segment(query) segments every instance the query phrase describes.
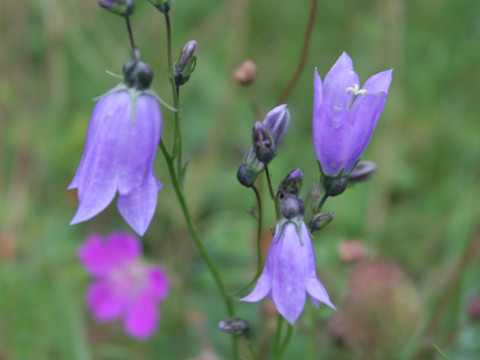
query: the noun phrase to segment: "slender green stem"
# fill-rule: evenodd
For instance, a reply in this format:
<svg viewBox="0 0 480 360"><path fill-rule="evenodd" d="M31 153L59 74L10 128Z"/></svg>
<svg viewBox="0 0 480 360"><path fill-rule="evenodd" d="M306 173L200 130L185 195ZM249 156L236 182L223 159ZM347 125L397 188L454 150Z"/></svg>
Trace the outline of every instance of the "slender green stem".
<svg viewBox="0 0 480 360"><path fill-rule="evenodd" d="M170 17L168 12L164 13L166 23L167 39L168 72L169 80L171 84L174 106L178 111L174 112L175 122L174 142L172 152L172 156L177 159L177 174L181 175L182 169L182 147L181 130L180 125L181 115L179 107L179 89L176 85L173 73L172 43L172 37Z"/></svg>
<svg viewBox="0 0 480 360"><path fill-rule="evenodd" d="M125 16L127 29L132 50L132 53L135 57L135 48L136 48L134 40L129 16Z"/></svg>
<svg viewBox="0 0 480 360"><path fill-rule="evenodd" d="M203 243L200 238L193 222L182 190L175 172L173 160L167 150L162 140L160 142L160 147L168 166L170 176L176 195L181 207L184 216L189 230L202 257L210 271L224 300L229 317L233 317L234 313L233 301L228 294L218 271Z"/></svg>
<svg viewBox="0 0 480 360"><path fill-rule="evenodd" d="M308 53L310 40L315 20L316 9L318 0L312 0L309 15L309 19L305 35L304 42L301 55L300 60L295 73L289 83L280 97L277 103L279 105L284 103L288 96L295 86L298 81L303 70L305 65Z"/></svg>
<svg viewBox="0 0 480 360"><path fill-rule="evenodd" d="M231 297L229 296L221 278L219 272L214 263L200 237L193 222L181 187L175 169L174 162L165 145L161 139L160 141L160 148L167 163L170 176L177 198L179 202L185 219L190 233L201 255L214 279L224 301L229 318L234 316L234 305ZM232 336L232 351L234 360L238 360L238 339L236 336Z"/></svg>
<svg viewBox="0 0 480 360"><path fill-rule="evenodd" d="M258 217L257 240L256 247L257 245L257 271L253 279L246 286L239 290L234 292L231 296L234 296L240 293L249 288L257 281L261 274L262 268L262 262L261 241L262 229L263 217L263 213L261 199L260 194L256 186L254 185L251 187L254 191L256 196L257 202Z"/></svg>
<svg viewBox="0 0 480 360"><path fill-rule="evenodd" d="M266 163L264 166L265 170L266 178L267 176L267 181L269 189L270 195L273 201L275 201L275 194L272 186L270 172L269 174L268 166Z"/></svg>
<svg viewBox="0 0 480 360"><path fill-rule="evenodd" d="M291 324L287 324L287 332L284 339L282 344L280 348L277 356L277 360L280 360L289 343L290 340L293 332L293 327Z"/></svg>
<svg viewBox="0 0 480 360"><path fill-rule="evenodd" d="M282 330L284 321L283 317L279 314L278 313L277 322L277 326L274 339L273 352L273 358L276 360L279 353L279 349L281 338Z"/></svg>
<svg viewBox="0 0 480 360"><path fill-rule="evenodd" d="M325 193L322 197L318 204L317 205L314 210L314 214L318 214L321 210L324 204L328 197L329 196Z"/></svg>

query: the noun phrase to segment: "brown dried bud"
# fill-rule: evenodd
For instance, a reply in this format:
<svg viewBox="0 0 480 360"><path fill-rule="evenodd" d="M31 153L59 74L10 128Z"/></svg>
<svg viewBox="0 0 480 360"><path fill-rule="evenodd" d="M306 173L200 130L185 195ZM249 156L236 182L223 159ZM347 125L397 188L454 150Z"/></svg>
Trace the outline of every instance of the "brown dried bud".
<svg viewBox="0 0 480 360"><path fill-rule="evenodd" d="M341 241L338 247L338 251L339 255L341 261L345 263L353 262L357 262L363 260L366 254L363 241L356 240L354 241Z"/></svg>
<svg viewBox="0 0 480 360"><path fill-rule="evenodd" d="M248 85L254 82L257 77L258 73L257 66L255 62L251 59L247 59L236 69L235 69L233 73L233 77L239 84L244 85Z"/></svg>
<svg viewBox="0 0 480 360"><path fill-rule="evenodd" d="M469 301L468 308L467 307L469 317L471 320L478 321L480 320L480 295L478 295Z"/></svg>

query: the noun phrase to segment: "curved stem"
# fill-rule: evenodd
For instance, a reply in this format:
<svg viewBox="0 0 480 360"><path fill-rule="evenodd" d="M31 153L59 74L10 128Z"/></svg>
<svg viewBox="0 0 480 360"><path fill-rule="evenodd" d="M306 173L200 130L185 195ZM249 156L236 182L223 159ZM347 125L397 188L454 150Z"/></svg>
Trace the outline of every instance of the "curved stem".
<svg viewBox="0 0 480 360"><path fill-rule="evenodd" d="M314 210L314 214L318 214L321 210L324 204L328 197L329 196L325 193L322 197L317 206L316 206Z"/></svg>
<svg viewBox="0 0 480 360"><path fill-rule="evenodd" d="M275 194L272 186L271 179L267 164L264 165L265 172L267 179L267 181L269 189L270 195L273 201L275 201Z"/></svg>
<svg viewBox="0 0 480 360"><path fill-rule="evenodd" d="M284 352L288 345L292 335L293 331L293 326L289 324L287 324L287 332L284 339L282 344L280 348L277 356L277 360L280 360Z"/></svg>
<svg viewBox="0 0 480 360"><path fill-rule="evenodd" d="M197 231L194 225L188 208L181 188L175 172L173 161L162 140L161 139L160 146L161 150L167 163L171 179L176 195L181 207L184 216L189 230L200 253L211 273L224 300L229 317L234 317L234 309L232 300L228 294L217 269L199 236Z"/></svg>
<svg viewBox="0 0 480 360"><path fill-rule="evenodd" d="M135 48L136 48L134 40L129 16L125 16L127 29L132 50L132 53L135 57Z"/></svg>
<svg viewBox="0 0 480 360"><path fill-rule="evenodd" d="M231 296L234 296L240 293L249 288L257 281L261 274L262 268L262 262L261 241L263 216L263 214L260 194L256 186L252 184L251 188L254 190L256 197L257 201L258 217L257 240L257 271L254 277L246 286L241 289L234 292Z"/></svg>
<svg viewBox="0 0 480 360"><path fill-rule="evenodd" d="M277 324L274 341L273 350L273 358L276 360L278 359L280 342L281 338L282 329L284 321L282 316L279 313L277 319Z"/></svg>
<svg viewBox="0 0 480 360"><path fill-rule="evenodd" d="M178 111L174 112L175 121L175 125L174 142L172 152L172 157L177 158L177 168L176 170L179 175L182 173L182 151L181 130L180 125L181 115L179 109L179 89L176 85L173 73L172 46L172 37L170 17L168 12L164 13L166 23L167 39L167 47L168 69L168 74L170 83L171 83L174 106Z"/></svg>
<svg viewBox="0 0 480 360"><path fill-rule="evenodd" d="M277 103L278 105L283 104L295 86L298 81L303 70L305 65L308 53L310 40L313 27L315 20L316 9L318 0L312 0L309 18L303 46L300 60L295 73L289 83L280 97Z"/></svg>

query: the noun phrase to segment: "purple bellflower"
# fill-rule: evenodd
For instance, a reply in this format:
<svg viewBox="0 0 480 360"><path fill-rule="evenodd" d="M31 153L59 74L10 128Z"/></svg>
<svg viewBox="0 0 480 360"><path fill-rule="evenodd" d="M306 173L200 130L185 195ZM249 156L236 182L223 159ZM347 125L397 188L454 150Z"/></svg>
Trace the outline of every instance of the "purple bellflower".
<svg viewBox="0 0 480 360"><path fill-rule="evenodd" d="M314 76L313 136L313 143L317 159L321 166L322 171L325 175L335 177L341 173L345 175L350 172L357 162L367 146L370 140L385 103L392 76L392 70L383 71L370 77L361 88L358 77L353 68L352 59L344 52L337 61L326 76L323 85L316 69Z"/></svg>
<svg viewBox="0 0 480 360"><path fill-rule="evenodd" d="M159 316L157 302L165 299L169 291L169 285L168 278L160 267L146 265L140 260L141 246L139 240L127 233L111 233L104 242L99 235L91 235L79 248L78 256L89 274L95 277L95 281L89 287L86 296L87 304L97 321L102 322L123 318L125 331L131 336L140 339L145 339L151 336L155 331Z"/></svg>
<svg viewBox="0 0 480 360"><path fill-rule="evenodd" d="M70 224L72 225L92 218L105 209L111 202L118 190L119 195L117 203L118 210L127 223L140 235L144 234L150 223L156 208L158 191L162 189L162 185L155 176L153 165L155 155L160 141L162 120L160 108L154 91L149 88L151 80L151 68L145 63L131 61L125 65L126 81L111 90L99 100L93 112L87 132L85 148L80 165L73 180L68 189L78 188L79 207ZM133 83L136 76L143 83ZM137 67L128 73L128 67ZM148 85L144 83L146 77Z"/></svg>
<svg viewBox="0 0 480 360"><path fill-rule="evenodd" d="M302 201L295 196L287 196L282 202L281 208L282 218L276 227L274 237L268 253L264 269L253 291L240 301L257 302L267 296L274 302L278 311L290 324L294 324L302 312L308 295L313 305L318 308L320 301L335 310L324 287L316 275L315 256L310 234L303 220L304 205Z"/></svg>

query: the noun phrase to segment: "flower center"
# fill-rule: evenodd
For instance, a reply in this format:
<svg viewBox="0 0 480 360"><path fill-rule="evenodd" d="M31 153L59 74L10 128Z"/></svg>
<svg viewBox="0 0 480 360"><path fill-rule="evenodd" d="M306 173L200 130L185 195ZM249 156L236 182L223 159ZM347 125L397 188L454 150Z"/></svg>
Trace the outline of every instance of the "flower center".
<svg viewBox="0 0 480 360"><path fill-rule="evenodd" d="M358 84L354 84L353 87L348 87L346 90L347 93L352 93L352 97L350 100L348 107L348 109L351 109L354 103L354 102L358 96L358 95L362 95L362 96L367 94L367 90L363 89L360 89Z"/></svg>

